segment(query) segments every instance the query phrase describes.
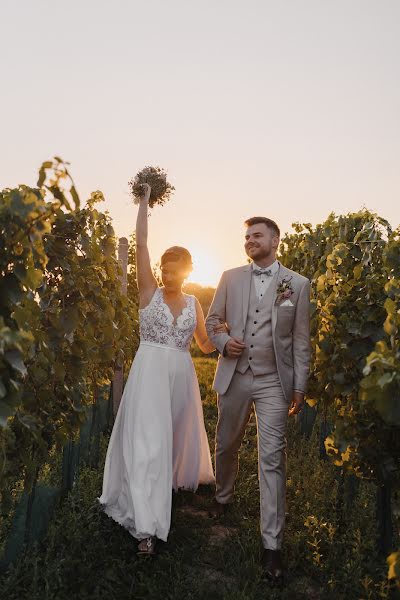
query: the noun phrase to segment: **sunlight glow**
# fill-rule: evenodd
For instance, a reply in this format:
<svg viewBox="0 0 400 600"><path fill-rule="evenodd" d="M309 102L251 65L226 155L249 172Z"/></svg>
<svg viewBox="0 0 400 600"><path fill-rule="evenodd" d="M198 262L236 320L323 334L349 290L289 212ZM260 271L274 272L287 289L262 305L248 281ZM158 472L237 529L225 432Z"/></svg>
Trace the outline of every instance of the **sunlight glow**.
<svg viewBox="0 0 400 600"><path fill-rule="evenodd" d="M203 286L209 286L216 287L217 284L222 273L220 263L202 249L198 248L192 248L193 270L187 282L193 283L197 283Z"/></svg>

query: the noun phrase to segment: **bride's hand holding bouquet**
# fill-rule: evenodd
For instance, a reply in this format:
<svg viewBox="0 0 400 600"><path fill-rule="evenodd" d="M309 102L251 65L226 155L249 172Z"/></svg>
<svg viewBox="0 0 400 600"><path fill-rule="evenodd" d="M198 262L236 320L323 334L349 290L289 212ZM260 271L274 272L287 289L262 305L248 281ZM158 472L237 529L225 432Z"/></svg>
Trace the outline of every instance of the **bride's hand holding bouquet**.
<svg viewBox="0 0 400 600"><path fill-rule="evenodd" d="M139 204L143 197L147 197L148 191L148 185L150 188L150 192L148 196L148 203L150 208L153 208L155 204L163 205L169 200L172 193L175 189L167 180L167 175L165 171L159 167L147 166L137 173L135 177L130 180L128 184L135 204Z"/></svg>

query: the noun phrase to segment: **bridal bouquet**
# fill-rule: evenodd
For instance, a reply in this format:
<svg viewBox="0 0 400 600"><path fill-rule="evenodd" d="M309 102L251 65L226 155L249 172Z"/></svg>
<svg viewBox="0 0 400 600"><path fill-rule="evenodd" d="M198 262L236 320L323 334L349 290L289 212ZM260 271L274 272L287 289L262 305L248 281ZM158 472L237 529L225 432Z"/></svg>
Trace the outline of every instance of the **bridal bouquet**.
<svg viewBox="0 0 400 600"><path fill-rule="evenodd" d="M140 199L144 194L143 184L148 183L151 188L151 193L149 201L149 207L151 208L156 204L162 205L169 200L171 193L176 189L167 180L167 176L165 171L159 167L146 166L129 181L130 190L135 203L138 204Z"/></svg>

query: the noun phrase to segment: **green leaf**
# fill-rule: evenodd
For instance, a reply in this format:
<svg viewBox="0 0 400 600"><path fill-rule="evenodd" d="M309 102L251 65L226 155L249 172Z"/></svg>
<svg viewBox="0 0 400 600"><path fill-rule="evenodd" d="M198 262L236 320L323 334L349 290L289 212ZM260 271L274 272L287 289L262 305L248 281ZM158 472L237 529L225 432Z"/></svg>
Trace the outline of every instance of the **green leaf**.
<svg viewBox="0 0 400 600"><path fill-rule="evenodd" d="M325 275L322 275L318 277L317 284L317 292L321 292L325 289L325 285L326 277Z"/></svg>
<svg viewBox="0 0 400 600"><path fill-rule="evenodd" d="M70 190L70 192L74 202L76 211L78 208L79 210L80 205L80 201L79 196L76 190L75 186L72 186Z"/></svg>
<svg viewBox="0 0 400 600"><path fill-rule="evenodd" d="M4 357L6 361L14 370L18 371L21 375L25 376L27 374L27 370L25 365L23 361L21 353L17 350L10 350L4 353Z"/></svg>
<svg viewBox="0 0 400 600"><path fill-rule="evenodd" d="M391 336L396 334L397 333L397 329L396 324L392 315L389 314L384 323L384 330L387 335Z"/></svg>
<svg viewBox="0 0 400 600"><path fill-rule="evenodd" d="M40 286L42 282L43 277L43 273L40 269L34 268L30 268L26 271L25 280L25 281L28 287L34 290Z"/></svg>
<svg viewBox="0 0 400 600"><path fill-rule="evenodd" d="M41 169L40 167L39 176L37 182L37 187L41 188L43 185L46 179L46 173L45 169L50 167L46 167L44 166L50 163L43 163ZM51 162L50 165L51 166Z"/></svg>
<svg viewBox="0 0 400 600"><path fill-rule="evenodd" d="M388 556L387 561L389 567L388 574L388 579L393 579L397 578L400 579L400 552L393 552Z"/></svg>
<svg viewBox="0 0 400 600"><path fill-rule="evenodd" d="M399 393L396 394L391 385L388 389L387 393L381 394L376 396L375 406L377 410L381 415L385 422L389 425L393 426L400 427L400 397Z"/></svg>
<svg viewBox="0 0 400 600"><path fill-rule="evenodd" d="M354 277L356 280L360 279L363 268L364 267L360 264L357 264L353 269L353 273Z"/></svg>
<svg viewBox="0 0 400 600"><path fill-rule="evenodd" d="M387 298L384 304L384 307L388 314L393 314L397 312L397 306L395 302L390 298Z"/></svg>
<svg viewBox="0 0 400 600"><path fill-rule="evenodd" d="M379 378L377 382L378 384L381 388L385 387L388 383L392 382L392 381L394 377L394 373L386 373L381 377Z"/></svg>
<svg viewBox="0 0 400 600"><path fill-rule="evenodd" d="M5 426L6 428L8 420L15 412L15 408L14 408L3 401L0 401L0 426L4 428Z"/></svg>

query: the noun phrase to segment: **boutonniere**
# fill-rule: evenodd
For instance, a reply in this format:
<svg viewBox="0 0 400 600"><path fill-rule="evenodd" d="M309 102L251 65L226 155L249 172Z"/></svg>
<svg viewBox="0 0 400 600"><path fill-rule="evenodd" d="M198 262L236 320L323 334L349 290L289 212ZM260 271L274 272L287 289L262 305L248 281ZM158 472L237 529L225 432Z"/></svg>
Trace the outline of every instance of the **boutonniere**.
<svg viewBox="0 0 400 600"><path fill-rule="evenodd" d="M282 301L291 297L294 292L291 284L292 276L291 276L287 278L283 278L278 284L277 289L277 293L276 304L281 302Z"/></svg>

